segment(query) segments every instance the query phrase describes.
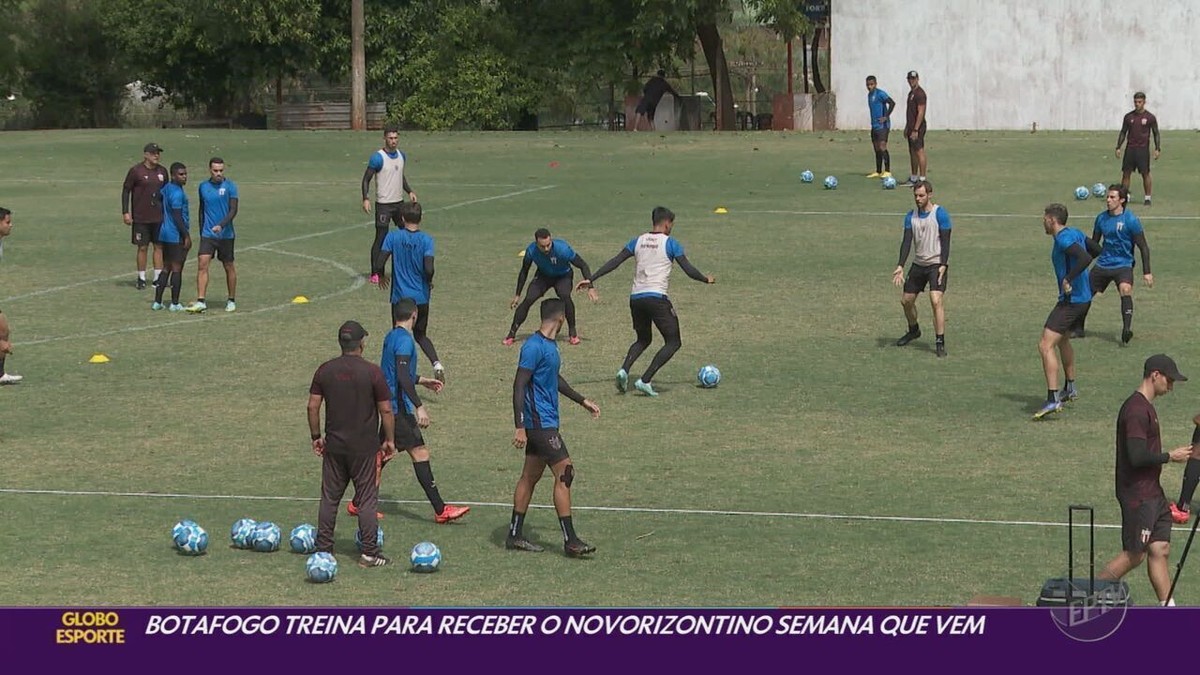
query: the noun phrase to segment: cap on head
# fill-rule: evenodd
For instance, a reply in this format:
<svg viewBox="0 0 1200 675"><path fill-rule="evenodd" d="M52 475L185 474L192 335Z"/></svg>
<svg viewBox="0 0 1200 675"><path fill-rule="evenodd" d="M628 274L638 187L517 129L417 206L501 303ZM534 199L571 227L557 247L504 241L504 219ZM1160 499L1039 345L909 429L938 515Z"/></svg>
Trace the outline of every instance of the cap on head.
<svg viewBox="0 0 1200 675"><path fill-rule="evenodd" d="M349 343L361 340L369 334L359 322L351 320L342 324L338 331L338 341L344 343Z"/></svg>
<svg viewBox="0 0 1200 675"><path fill-rule="evenodd" d="M1175 381L1187 381L1187 377L1180 373L1176 364L1173 359L1165 354L1155 354L1146 359L1144 366L1144 377L1150 377L1152 372L1157 371L1169 379Z"/></svg>
<svg viewBox="0 0 1200 675"><path fill-rule="evenodd" d="M159 153L163 152L163 148L156 143L151 142L145 145L142 152L149 153Z"/></svg>
<svg viewBox="0 0 1200 675"><path fill-rule="evenodd" d="M908 80L909 79L919 79L919 75L917 71L913 70L909 70L906 76Z"/></svg>

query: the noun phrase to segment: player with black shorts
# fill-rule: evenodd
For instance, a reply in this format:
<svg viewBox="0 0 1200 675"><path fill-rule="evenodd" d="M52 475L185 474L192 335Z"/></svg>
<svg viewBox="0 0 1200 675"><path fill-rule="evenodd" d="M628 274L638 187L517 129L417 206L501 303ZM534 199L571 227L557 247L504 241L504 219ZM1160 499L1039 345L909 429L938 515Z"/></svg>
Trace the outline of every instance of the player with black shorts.
<svg viewBox="0 0 1200 675"><path fill-rule="evenodd" d="M1157 160L1161 153L1160 136L1156 117L1145 109L1146 95L1142 92L1135 92L1134 97L1134 109L1124 116L1116 147L1116 157L1122 159L1122 185L1128 190L1132 173L1135 169L1142 176L1144 192L1144 206L1151 206L1152 183L1150 167L1151 157L1149 142L1152 135L1154 142L1153 159ZM1122 158L1122 145L1126 147Z"/></svg>
<svg viewBox="0 0 1200 675"><path fill-rule="evenodd" d="M169 181L167 169L158 163L163 149L156 143L147 143L143 149L143 161L130 168L123 183L122 196L122 210L124 223L131 227L131 243L137 247L136 259L137 271L135 286L139 291L146 287L146 267L149 247L153 245L154 281L159 277L163 264L162 251L158 244L158 236L163 218L160 191Z"/></svg>
<svg viewBox="0 0 1200 675"><path fill-rule="evenodd" d="M376 179L375 235L371 251L371 283L378 284L383 270L374 267L391 224L399 228L403 227L400 208L406 194L411 202L417 202L417 196L411 189L405 176L406 154L398 150L398 126L388 125L383 132L384 146L371 155L361 181L362 208L365 213L371 214L369 194L371 179Z"/></svg>
<svg viewBox="0 0 1200 675"><path fill-rule="evenodd" d="M599 417L600 409L595 403L573 389L560 374L561 357L555 340L565 321L565 307L562 299L552 298L543 301L540 306L541 326L522 345L513 386L514 446L525 451L523 469L514 492L513 510L506 542L506 549L539 552L545 549L523 536L523 525L534 489L548 466L554 477L553 500L564 542L564 553L570 558L594 553L596 548L579 538L573 527L570 490L575 476L574 466L559 430L559 394L565 396L587 409L595 419Z"/></svg>
<svg viewBox="0 0 1200 675"><path fill-rule="evenodd" d="M175 312L183 311L185 307L180 302L183 267L192 243L190 232L189 202L184 187L187 182L188 175L186 165L176 162L170 166L171 182L162 189L164 217L159 237L163 252L165 268L155 283L155 300L151 306L152 310L164 310L163 297L165 290L169 285L171 289L171 302L168 310Z"/></svg>
<svg viewBox="0 0 1200 675"><path fill-rule="evenodd" d="M873 75L866 77L867 98L871 129L871 137L875 158L875 172L867 174L867 178L886 178L891 176L890 165L890 154L887 149L887 145L890 129L890 116L896 104L894 100L882 89L877 87L877 78Z"/></svg>
<svg viewBox="0 0 1200 675"><path fill-rule="evenodd" d="M944 295L948 281L948 264L952 223L945 209L932 202L932 185L927 181L919 181L913 188L915 208L906 215L898 263L893 273L893 285L903 285L902 306L909 330L895 342L897 346L904 346L921 336L916 305L917 295L929 288L935 327L935 353L937 357L946 357L945 338L945 316ZM915 245L915 254L908 275L904 278L904 264Z"/></svg>
<svg viewBox="0 0 1200 675"><path fill-rule="evenodd" d="M926 113L927 97L925 91L920 85L918 72L913 70L908 72L907 79L910 89L907 99L906 116L906 123L904 132L909 148L911 173L908 182L915 185L917 182L925 179L927 170L927 160L925 148L925 138L927 127Z"/></svg>
<svg viewBox="0 0 1200 675"><path fill-rule="evenodd" d="M1153 287L1154 279L1150 266L1150 253L1143 226L1135 214L1127 208L1128 190L1122 185L1113 185L1108 188L1106 198L1106 210L1096 217L1091 240L1102 248L1090 273L1092 291L1094 295L1103 293L1110 283L1115 283L1120 297L1120 307L1123 326L1121 336L1122 344L1128 344L1132 338L1134 257L1133 250L1135 245L1141 251L1143 280L1147 287ZM1073 337L1084 337L1085 327L1082 322L1074 328Z"/></svg>
<svg viewBox="0 0 1200 675"><path fill-rule="evenodd" d="M585 278L592 274L588 264L570 245L566 240L553 237L547 228L539 228L535 233L535 240L525 249L514 295L509 306L515 310L510 330L501 344L508 346L514 344L518 329L525 320L532 305L553 287L559 299L564 300L570 345L580 344L575 317L575 305L571 297L574 284L572 266L578 267ZM530 268L535 264L537 269L524 300L520 298ZM589 290L589 296L595 299L595 290Z"/></svg>
<svg viewBox="0 0 1200 675"><path fill-rule="evenodd" d="M1153 404L1156 398L1171 392L1175 382L1188 380L1179 371L1173 359L1163 353L1148 357L1144 364L1142 384L1126 400L1119 411L1116 428L1115 485L1122 516L1122 552L1109 562L1099 576L1104 579L1117 581L1148 557L1147 569L1150 581L1161 604L1173 604L1169 597L1171 581L1168 566L1172 520L1172 513L1160 482L1161 466L1168 462L1186 462L1192 454L1192 444L1177 448L1167 453L1163 452L1158 416Z"/></svg>

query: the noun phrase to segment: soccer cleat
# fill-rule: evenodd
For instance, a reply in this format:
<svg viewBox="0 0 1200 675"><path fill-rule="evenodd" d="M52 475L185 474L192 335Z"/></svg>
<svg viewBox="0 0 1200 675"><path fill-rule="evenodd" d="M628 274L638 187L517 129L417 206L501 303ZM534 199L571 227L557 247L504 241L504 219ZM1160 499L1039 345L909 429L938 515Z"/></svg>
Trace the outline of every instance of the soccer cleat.
<svg viewBox="0 0 1200 675"><path fill-rule="evenodd" d="M138 278L136 281L135 286L137 290L144 290L147 286L145 278Z"/></svg>
<svg viewBox="0 0 1200 675"><path fill-rule="evenodd" d="M181 304L177 303L173 303L167 308L171 312L180 312L185 311L185 307Z"/></svg>
<svg viewBox="0 0 1200 675"><path fill-rule="evenodd" d="M502 345L507 346L512 346L515 342L515 338L510 336L502 339Z"/></svg>
<svg viewBox="0 0 1200 675"><path fill-rule="evenodd" d="M14 385L19 383L23 380L23 376L10 373L0 375L0 385Z"/></svg>
<svg viewBox="0 0 1200 675"><path fill-rule="evenodd" d="M935 345L935 353L936 357L941 358L946 356L947 354L944 344L939 343Z"/></svg>
<svg viewBox="0 0 1200 675"><path fill-rule="evenodd" d="M522 536L510 536L506 537L505 548L509 550L515 550L538 553L544 551L543 547L532 542Z"/></svg>
<svg viewBox="0 0 1200 675"><path fill-rule="evenodd" d="M198 313L202 313L206 311L207 307L206 303L197 301L194 302L186 308L186 312L195 314Z"/></svg>
<svg viewBox="0 0 1200 675"><path fill-rule="evenodd" d="M1173 501L1169 503L1172 520L1177 524L1186 524L1190 518L1190 509L1185 508L1181 508Z"/></svg>
<svg viewBox="0 0 1200 675"><path fill-rule="evenodd" d="M581 339L577 336L570 336L568 341L570 345L578 345L581 343Z"/></svg>
<svg viewBox="0 0 1200 675"><path fill-rule="evenodd" d="M358 516L359 510L353 501L347 502L347 513L351 516ZM377 519L382 520L385 516L385 514L377 511Z"/></svg>
<svg viewBox="0 0 1200 675"><path fill-rule="evenodd" d="M907 332L895 342L896 346L904 346L921 336L921 332L919 328L911 329Z"/></svg>
<svg viewBox="0 0 1200 675"><path fill-rule="evenodd" d="M446 504L441 514L435 515L435 522L439 524L445 524L458 519L465 515L470 511L470 507Z"/></svg>
<svg viewBox="0 0 1200 675"><path fill-rule="evenodd" d="M1147 207L1151 207L1151 198L1149 197L1145 197L1144 200L1143 205Z"/></svg>
<svg viewBox="0 0 1200 675"><path fill-rule="evenodd" d="M889 171L884 171L878 176L881 178L888 178L893 176L893 174Z"/></svg>
<svg viewBox="0 0 1200 675"><path fill-rule="evenodd" d="M380 276L377 274L370 274L369 281L371 284L378 285L380 281Z"/></svg>
<svg viewBox="0 0 1200 675"><path fill-rule="evenodd" d="M871 173L866 175L867 178L880 178L884 175L880 172L873 172Z"/></svg>
<svg viewBox="0 0 1200 675"><path fill-rule="evenodd" d="M1033 416L1033 420L1039 420L1052 413L1056 413L1061 411L1063 407L1062 401L1047 401Z"/></svg>
<svg viewBox="0 0 1200 675"><path fill-rule="evenodd" d="M657 397L658 393L653 388L651 384L638 379L634 384L634 386L637 390L650 397Z"/></svg>
<svg viewBox="0 0 1200 675"><path fill-rule="evenodd" d="M236 303L232 300L228 300L225 309L226 312L232 312L236 311Z"/></svg>
<svg viewBox="0 0 1200 675"><path fill-rule="evenodd" d="M580 557L594 553L596 551L596 547L587 543L580 539L575 539L564 543L564 552L567 557Z"/></svg>
<svg viewBox="0 0 1200 675"><path fill-rule="evenodd" d="M1133 336L1132 330L1123 330L1121 336L1121 340L1123 345L1128 345L1131 340Z"/></svg>
<svg viewBox="0 0 1200 675"><path fill-rule="evenodd" d="M156 301L152 303L151 308L152 311L157 311L162 310L166 307L161 303Z"/></svg>
<svg viewBox="0 0 1200 675"><path fill-rule="evenodd" d="M367 568L384 566L390 564L391 560L382 554L377 554L373 556L362 554L359 559L358 563L360 567Z"/></svg>
<svg viewBox="0 0 1200 675"><path fill-rule="evenodd" d="M1073 401L1079 398L1079 395L1077 389L1074 384L1066 386L1059 392L1059 400L1062 402L1068 402Z"/></svg>
<svg viewBox="0 0 1200 675"><path fill-rule="evenodd" d="M620 369L616 375L616 387L620 393L626 393L628 386L628 374L626 370Z"/></svg>
<svg viewBox="0 0 1200 675"><path fill-rule="evenodd" d="M435 379L445 384L446 380L445 368L439 361L433 365L433 369L434 379Z"/></svg>

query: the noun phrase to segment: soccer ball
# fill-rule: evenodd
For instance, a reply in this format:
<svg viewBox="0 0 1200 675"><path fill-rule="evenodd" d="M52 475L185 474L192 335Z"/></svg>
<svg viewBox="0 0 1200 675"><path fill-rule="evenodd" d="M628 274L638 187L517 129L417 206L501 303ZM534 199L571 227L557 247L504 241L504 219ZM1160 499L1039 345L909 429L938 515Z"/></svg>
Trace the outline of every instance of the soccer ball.
<svg viewBox="0 0 1200 675"><path fill-rule="evenodd" d="M413 571L423 573L433 572L437 570L440 565L442 558L441 552L437 546L430 542L420 542L414 546L410 554L410 560Z"/></svg>
<svg viewBox="0 0 1200 675"><path fill-rule="evenodd" d="M836 189L838 185L838 180L835 176L827 176L824 180L824 185L825 189L830 190Z"/></svg>
<svg viewBox="0 0 1200 675"><path fill-rule="evenodd" d="M306 574L308 579L315 583L325 583L333 581L337 574L338 567L338 563L335 557L331 554L327 552L317 552L309 556L306 563Z"/></svg>
<svg viewBox="0 0 1200 675"><path fill-rule="evenodd" d="M700 368L697 375L698 381L701 387L706 388L712 388L717 386L721 379L721 374L719 370L716 366L709 364Z"/></svg>
<svg viewBox="0 0 1200 675"><path fill-rule="evenodd" d="M810 170L806 170L801 173L800 178L802 183L812 183L814 179L814 174Z"/></svg>
<svg viewBox="0 0 1200 675"><path fill-rule="evenodd" d="M882 180L882 185L883 189L890 190L897 188L897 182L894 177L888 176Z"/></svg>
<svg viewBox="0 0 1200 675"><path fill-rule="evenodd" d="M278 550L281 539L281 529L274 523L268 521L259 523L254 527L250 539L250 544L252 549L259 552L272 552Z"/></svg>
<svg viewBox="0 0 1200 675"><path fill-rule="evenodd" d="M1107 186L1103 183L1097 182L1092 187L1092 195L1098 198L1102 198L1106 197L1108 191Z"/></svg>
<svg viewBox="0 0 1200 675"><path fill-rule="evenodd" d="M297 526L291 531L289 541L291 549L294 553L306 554L310 554L314 552L316 548L315 540L316 532L314 526L306 523Z"/></svg>
<svg viewBox="0 0 1200 675"><path fill-rule="evenodd" d="M255 520L247 518L243 518L235 522L232 527L230 533L232 545L236 548L243 549L247 549L251 548L251 539L257 524Z"/></svg>
<svg viewBox="0 0 1200 675"><path fill-rule="evenodd" d="M189 519L184 519L179 521L173 526L172 533L172 539L179 537L182 531L188 527L197 525L198 524Z"/></svg>
<svg viewBox="0 0 1200 675"><path fill-rule="evenodd" d="M1083 186L1079 186L1074 190L1074 195L1077 200L1086 200L1090 195L1089 189Z"/></svg>
<svg viewBox="0 0 1200 675"><path fill-rule="evenodd" d="M378 527L377 532L377 547L382 550L384 543L384 532L381 527ZM355 535L355 544L360 553L363 551L363 547L361 537L361 533L356 528Z"/></svg>
<svg viewBox="0 0 1200 675"><path fill-rule="evenodd" d="M177 549L185 555L196 556L204 554L208 545L208 536L205 530L198 525L194 524L184 527L174 538L174 543Z"/></svg>

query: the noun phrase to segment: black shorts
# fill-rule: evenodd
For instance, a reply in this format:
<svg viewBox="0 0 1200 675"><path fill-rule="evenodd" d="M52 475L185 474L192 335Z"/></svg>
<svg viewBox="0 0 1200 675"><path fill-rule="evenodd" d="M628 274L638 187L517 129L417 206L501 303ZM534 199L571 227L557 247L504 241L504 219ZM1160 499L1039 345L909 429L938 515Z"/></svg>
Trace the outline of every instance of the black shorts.
<svg viewBox="0 0 1200 675"><path fill-rule="evenodd" d="M1144 176L1150 174L1150 149L1147 145L1146 147L1127 147L1123 155L1122 168L1122 172L1131 172L1136 171Z"/></svg>
<svg viewBox="0 0 1200 675"><path fill-rule="evenodd" d="M948 282L948 270L942 275L940 284L938 278L939 265L919 265L914 263L910 268L902 289L905 294L918 294L925 290L927 285L931 292L945 292Z"/></svg>
<svg viewBox="0 0 1200 675"><path fill-rule="evenodd" d="M1071 328L1084 320L1090 308L1090 302L1084 303L1072 303L1061 301L1054 306L1043 327L1061 335L1067 334Z"/></svg>
<svg viewBox="0 0 1200 675"><path fill-rule="evenodd" d="M925 146L925 137L927 128L927 124L922 124L920 128L916 130L917 132L917 139L915 140L911 139L912 129L906 129L904 135L908 143L909 149L914 151L923 149Z"/></svg>
<svg viewBox="0 0 1200 675"><path fill-rule="evenodd" d="M539 298L552 288L560 298L565 300L569 299L573 288L573 270L561 276L549 276L537 273L529 285L526 296L528 299L535 300Z"/></svg>
<svg viewBox="0 0 1200 675"><path fill-rule="evenodd" d="M569 457L568 449L557 428L550 429L527 429L527 443L525 449L525 454L534 456L540 459L548 465L552 466Z"/></svg>
<svg viewBox="0 0 1200 675"><path fill-rule="evenodd" d="M1134 553L1143 553L1150 543L1158 541L1170 542L1172 519L1167 500L1164 495L1146 499L1136 504L1128 504L1119 500L1122 516L1122 550Z"/></svg>
<svg viewBox="0 0 1200 675"><path fill-rule="evenodd" d="M399 228L403 228L403 222L400 213L400 209L403 202L387 203L375 203L376 214L375 227L380 228L387 229L390 224L394 224Z"/></svg>
<svg viewBox="0 0 1200 675"><path fill-rule="evenodd" d="M161 224L149 223L140 223L136 222L131 225L131 243L136 246L140 247L152 244L159 244L158 240Z"/></svg>
<svg viewBox="0 0 1200 675"><path fill-rule="evenodd" d="M871 129L871 139L873 143L886 143L888 140L890 132L890 128L878 129Z"/></svg>
<svg viewBox="0 0 1200 675"><path fill-rule="evenodd" d="M648 342L652 339L651 326L656 327L666 341L680 340L680 326L676 312L668 297L664 297L630 298L630 308L633 327L640 342Z"/></svg>
<svg viewBox="0 0 1200 675"><path fill-rule="evenodd" d="M189 249L185 248L184 243L159 243L163 253L164 262L177 262L181 263L186 260Z"/></svg>
<svg viewBox="0 0 1200 675"><path fill-rule="evenodd" d="M1090 281L1093 294L1104 292L1110 283L1122 284L1121 283L1133 284L1133 267L1109 268L1093 267L1090 271Z"/></svg>
<svg viewBox="0 0 1200 675"><path fill-rule="evenodd" d="M222 263L230 263L234 262L234 239L225 239L203 238L202 236L198 255L202 257L215 255Z"/></svg>
<svg viewBox="0 0 1200 675"><path fill-rule="evenodd" d="M398 450L406 451L425 445L425 441L418 425L414 414L408 413L396 414L394 426L395 445ZM381 444L384 439L382 427L380 433Z"/></svg>

